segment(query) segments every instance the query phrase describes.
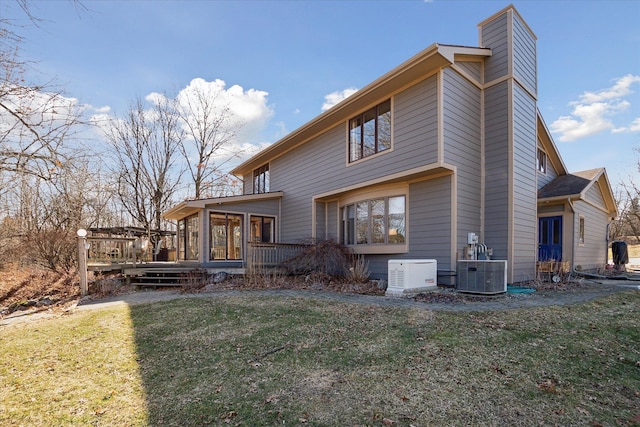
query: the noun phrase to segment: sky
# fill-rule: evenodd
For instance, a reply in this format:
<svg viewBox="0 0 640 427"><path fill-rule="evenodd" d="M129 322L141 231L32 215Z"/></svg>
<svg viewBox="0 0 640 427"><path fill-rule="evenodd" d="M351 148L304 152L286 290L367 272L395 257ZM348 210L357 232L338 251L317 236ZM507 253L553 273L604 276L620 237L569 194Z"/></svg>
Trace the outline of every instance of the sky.
<svg viewBox="0 0 640 427"><path fill-rule="evenodd" d="M136 98L151 99L159 93L173 98L198 87L217 92L243 124L238 145L263 148L313 119L322 111L434 43L478 46L478 23L512 3L537 36L538 70L538 107L570 172L605 167L613 187L632 178L640 182L638 166L640 143L640 0L608 1L462 1L450 0L346 1L107 1L29 1L30 11L38 20L35 26L13 0L0 0L0 20L10 20L25 39L20 47L22 57L33 62L26 78L33 81L52 81L64 88L65 95L78 101L91 116L123 115Z"/></svg>

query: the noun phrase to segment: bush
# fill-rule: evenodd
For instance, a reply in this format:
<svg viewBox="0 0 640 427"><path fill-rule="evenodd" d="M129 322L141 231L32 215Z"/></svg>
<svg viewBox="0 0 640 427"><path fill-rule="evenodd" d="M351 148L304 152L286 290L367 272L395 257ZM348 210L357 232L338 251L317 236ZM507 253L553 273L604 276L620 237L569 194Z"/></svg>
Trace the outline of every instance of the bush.
<svg viewBox="0 0 640 427"><path fill-rule="evenodd" d="M334 277L344 277L349 272L351 255L348 249L344 246L332 240L314 241L304 252L284 262L283 266L289 274L298 275L306 275L314 273L319 273Z"/></svg>
<svg viewBox="0 0 640 427"><path fill-rule="evenodd" d="M367 260L361 255L352 256L351 261L351 266L348 270L346 278L357 283L364 283L368 281L370 275L369 268L369 264Z"/></svg>
<svg viewBox="0 0 640 427"><path fill-rule="evenodd" d="M53 271L58 272L70 271L77 266L78 251L77 246L77 238L73 232L66 230L52 230L36 232L28 236L27 241L28 247L27 252L31 258L41 265Z"/></svg>

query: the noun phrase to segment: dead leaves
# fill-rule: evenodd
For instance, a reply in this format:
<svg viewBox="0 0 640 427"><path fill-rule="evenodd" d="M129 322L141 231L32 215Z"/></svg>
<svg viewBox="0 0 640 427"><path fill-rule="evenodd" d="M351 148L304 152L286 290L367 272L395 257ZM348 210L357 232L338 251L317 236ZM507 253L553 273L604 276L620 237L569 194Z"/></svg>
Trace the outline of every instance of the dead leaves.
<svg viewBox="0 0 640 427"><path fill-rule="evenodd" d="M543 379L545 380L538 381L537 385L539 389L551 393L557 393L559 392L556 386L557 386L557 382L555 380L551 379Z"/></svg>

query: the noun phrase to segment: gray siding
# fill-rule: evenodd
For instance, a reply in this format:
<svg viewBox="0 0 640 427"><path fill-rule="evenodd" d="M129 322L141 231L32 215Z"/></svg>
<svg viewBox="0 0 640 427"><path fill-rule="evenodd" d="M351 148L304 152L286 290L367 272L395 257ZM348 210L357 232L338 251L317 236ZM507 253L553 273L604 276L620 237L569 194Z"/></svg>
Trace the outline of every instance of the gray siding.
<svg viewBox="0 0 640 427"><path fill-rule="evenodd" d="M515 77L524 84L527 88L535 93L537 92L536 45L535 36L531 34L527 27L517 14L513 14L514 18L513 33L513 47L514 51L513 60L513 72Z"/></svg>
<svg viewBox="0 0 640 427"><path fill-rule="evenodd" d="M327 204L327 222L328 226L326 232L325 238L330 240L339 241L338 226L339 228L340 223L338 203L336 202L332 202Z"/></svg>
<svg viewBox="0 0 640 427"><path fill-rule="evenodd" d="M583 201L578 201L574 203L575 214L574 219L574 245L575 249L574 260L574 267L580 266L584 270L591 270L603 267L606 264L608 245L606 238L606 233L608 221L607 214L594 206ZM579 219L581 214L585 219L585 235L584 244L579 243Z"/></svg>
<svg viewBox="0 0 640 427"><path fill-rule="evenodd" d="M393 149L374 157L346 166L347 146L346 123L342 123L270 163L271 191L284 191L282 204L282 242L293 242L310 237L312 233L311 215L312 209L312 196L385 176L401 171L433 163L437 160L437 91L436 78L432 77L396 95L393 100Z"/></svg>
<svg viewBox="0 0 640 427"><path fill-rule="evenodd" d="M537 148L536 129L536 108L535 101L519 85L514 84L514 105L513 116L514 148L513 201L513 224L514 228L512 268L514 281L521 281L530 279L535 271L535 260L537 248L537 238L533 224L536 224L537 194L535 161Z"/></svg>
<svg viewBox="0 0 640 427"><path fill-rule="evenodd" d="M450 68L443 71L443 85L444 89L443 114L444 158L446 162L457 166L457 194L458 250L462 249L466 243L468 232L480 233L481 229L481 119L480 115L481 107L481 97L480 90Z"/></svg>
<svg viewBox="0 0 640 427"><path fill-rule="evenodd" d="M509 218L509 112L508 82L504 82L486 90L485 95L485 223L484 238L486 244L493 249L493 258L498 259L507 259L508 254Z"/></svg>
<svg viewBox="0 0 640 427"><path fill-rule="evenodd" d="M475 80L480 83L482 83L482 64L479 62L464 61L456 62L456 64L459 67Z"/></svg>
<svg viewBox="0 0 640 427"><path fill-rule="evenodd" d="M557 172L548 159L547 160L547 166L546 173L536 172L537 176L537 188L538 190L543 187L557 177Z"/></svg>
<svg viewBox="0 0 640 427"><path fill-rule="evenodd" d="M587 191L585 198L603 209L606 209L606 204L601 191L598 183L596 181Z"/></svg>
<svg viewBox="0 0 640 427"><path fill-rule="evenodd" d="M599 185L596 183L586 192L585 199L591 203L581 201L575 202L574 207L576 211L575 220L575 266L579 265L584 269L590 270L603 267L606 262L608 244L607 239L607 226L609 222L608 214L602 209L606 209L606 205ZM581 214L585 219L585 237L583 245L579 243L579 218Z"/></svg>
<svg viewBox="0 0 640 427"><path fill-rule="evenodd" d="M409 252L410 258L437 259L439 269L451 269L454 261L450 259L452 226L451 219L451 175L417 183L410 184L408 219Z"/></svg>
<svg viewBox="0 0 640 427"><path fill-rule="evenodd" d="M492 56L487 59L485 66L485 82L490 82L506 75L509 73L509 50L507 34L508 28L508 14L503 14L481 27L480 42L480 46L492 48Z"/></svg>

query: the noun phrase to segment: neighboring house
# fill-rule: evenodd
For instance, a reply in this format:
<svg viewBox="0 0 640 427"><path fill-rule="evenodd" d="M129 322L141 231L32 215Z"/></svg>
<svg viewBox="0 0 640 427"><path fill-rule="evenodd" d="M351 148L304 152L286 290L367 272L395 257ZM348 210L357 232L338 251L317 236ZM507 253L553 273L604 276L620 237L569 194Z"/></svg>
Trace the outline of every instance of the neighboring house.
<svg viewBox="0 0 640 427"><path fill-rule="evenodd" d="M608 224L618 215L605 169L569 174L536 106L537 95L536 37L512 5L479 24L481 48L434 44L235 168L232 173L243 178L244 195L182 202L164 215L179 222L179 260L195 261L208 266L241 266L247 257L247 241L291 243L310 238L338 240L368 258L372 277L386 278L388 259L437 259L439 270L456 270L456 260L463 259L469 233L474 233L494 252L492 258L508 260L508 283L534 278L537 261L561 260L588 270L606 265Z"/></svg>

